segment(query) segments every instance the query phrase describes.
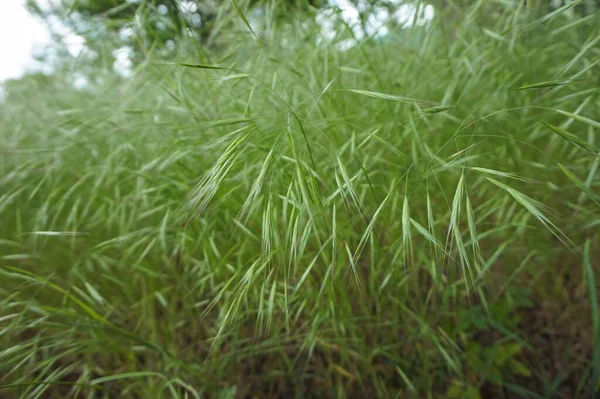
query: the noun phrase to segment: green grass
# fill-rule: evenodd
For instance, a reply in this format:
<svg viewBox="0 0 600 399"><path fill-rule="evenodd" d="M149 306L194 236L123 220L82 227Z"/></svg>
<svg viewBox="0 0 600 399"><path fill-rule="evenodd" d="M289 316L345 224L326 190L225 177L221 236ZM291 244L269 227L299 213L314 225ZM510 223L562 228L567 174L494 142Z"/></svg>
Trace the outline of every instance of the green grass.
<svg viewBox="0 0 600 399"><path fill-rule="evenodd" d="M229 44L207 59L182 40L175 60L137 63L134 76L125 80L96 66L93 77L101 81L80 92L63 84L71 70L49 78L31 77L6 85L7 100L0 106L0 396L25 398L50 397L339 397L532 397L591 397L600 377L597 283L600 234L599 130L600 123L598 15L580 21L567 11L540 18L505 2L478 2L457 20L406 30L380 44L369 40L345 52L327 44L315 45L314 29L299 24L249 32L243 19Z"/></svg>

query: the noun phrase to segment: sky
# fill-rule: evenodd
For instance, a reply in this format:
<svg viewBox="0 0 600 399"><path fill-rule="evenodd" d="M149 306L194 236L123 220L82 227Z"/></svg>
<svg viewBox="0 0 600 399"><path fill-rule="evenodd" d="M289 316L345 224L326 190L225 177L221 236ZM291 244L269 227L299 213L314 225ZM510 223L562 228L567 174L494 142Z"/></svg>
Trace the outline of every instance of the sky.
<svg viewBox="0 0 600 399"><path fill-rule="evenodd" d="M25 0L2 0L2 6L0 14L0 82L7 79L20 77L28 70L42 69L47 71L49 66L43 66L36 62L33 55L36 51L40 51L46 46L53 42L48 28L45 23L29 14L24 5ZM382 22L393 17L405 25L407 21L412 21L415 7L405 6L400 6L396 14L390 15L384 10L373 14L367 25L367 35L386 35L387 29ZM358 11L346 0L330 0L330 4L338 6L341 10L341 16L352 26L358 29ZM83 40L75 35L70 33L63 27L54 24L52 27L54 31L59 31L64 37L70 52L74 55L83 49ZM321 22L324 36L335 36L333 15L324 15ZM433 7L428 5L424 10L423 16L416 22L420 25L433 17ZM355 33L359 39L365 33L357 29ZM37 0L43 5L56 0ZM117 53L118 61L125 62L119 58L127 58L126 54L122 57ZM118 70L119 65L115 65Z"/></svg>
<svg viewBox="0 0 600 399"><path fill-rule="evenodd" d="M4 0L0 14L0 81L10 78L16 78L22 75L25 70L34 66L35 64L32 54L35 49L39 49L51 42L50 34L42 22L32 17L27 11L24 6L24 1L20 0Z"/></svg>
<svg viewBox="0 0 600 399"><path fill-rule="evenodd" d="M385 22L394 21L405 27L412 25L413 21L418 25L423 25L432 19L434 15L434 9L432 5L424 4L423 3L416 21L413 20L417 9L414 4L403 4L404 0L392 0L391 3L396 3L399 7L391 14L386 8L380 7L374 9L369 16L363 29L361 25L359 9L365 6L366 0L358 0L358 8L353 5L349 0L329 0L329 4L340 9L340 16L351 28L356 39L360 40L364 38L365 34L371 37L379 37L387 35L390 32ZM339 22L333 9L326 9L318 13L316 20L321 26L321 35L324 40L333 40L336 36L339 30L346 29ZM343 50L352 47L357 43L351 39L336 43L338 47Z"/></svg>

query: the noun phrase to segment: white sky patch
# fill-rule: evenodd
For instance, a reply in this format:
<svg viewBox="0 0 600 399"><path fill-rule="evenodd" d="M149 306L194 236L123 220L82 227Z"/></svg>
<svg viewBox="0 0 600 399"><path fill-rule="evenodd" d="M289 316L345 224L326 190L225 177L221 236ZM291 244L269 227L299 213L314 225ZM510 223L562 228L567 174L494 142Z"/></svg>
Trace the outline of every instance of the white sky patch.
<svg viewBox="0 0 600 399"><path fill-rule="evenodd" d="M49 16L48 21L53 33L59 36L61 41L67 48L72 57L76 57L80 56L85 49L85 42L84 38L72 32L72 30L62 24L56 16Z"/></svg>
<svg viewBox="0 0 600 399"><path fill-rule="evenodd" d="M326 41L331 41L342 31L347 29L341 22L345 22L351 30L356 40L362 40L365 36L380 37L390 33L387 24L393 21L405 29L413 25L420 26L432 20L434 13L434 6L422 4L418 7L413 4L402 4L403 0L396 0L397 10L391 14L385 7L376 7L371 10L366 22L362 27L360 16L360 10L364 10L367 6L365 0L359 0L357 7L348 0L329 0L331 8L321 11L317 14L316 21L321 27L321 36ZM351 39L346 39L337 43L339 50L345 50L357 43Z"/></svg>
<svg viewBox="0 0 600 399"><path fill-rule="evenodd" d="M22 0L9 0L3 1L0 10L0 81L11 78L18 78L27 70L35 67L36 63L32 56L33 51L42 48L51 42L50 34L42 22L31 16L25 8Z"/></svg>
<svg viewBox="0 0 600 399"><path fill-rule="evenodd" d="M79 90L86 89L84 88L88 87L90 82L87 76L84 75L79 73L76 73L72 82L73 87Z"/></svg>
<svg viewBox="0 0 600 399"><path fill-rule="evenodd" d="M61 40L73 57L79 56L85 49L84 39L60 23L56 17L50 17L47 24L30 14L24 4L26 0L3 0L0 9L0 82L8 79L20 77L28 71L41 71L45 73L51 73L53 69L51 64L40 64L34 57L35 52L39 54L47 47L55 43L51 35L50 29L61 37ZM38 4L43 8L57 0L38 0Z"/></svg>
<svg viewBox="0 0 600 399"><path fill-rule="evenodd" d="M122 76L126 78L131 76L133 64L131 60L133 53L133 48L125 46L113 51L113 55L115 59L113 66L114 70Z"/></svg>
<svg viewBox="0 0 600 399"><path fill-rule="evenodd" d="M414 20L416 26L421 26L432 20L434 16L435 11L433 6L429 4L423 5L417 10L415 6L407 4L402 4L398 9L394 15L398 22L403 26L408 27L412 25ZM417 13L416 16L416 21L415 18L415 13Z"/></svg>

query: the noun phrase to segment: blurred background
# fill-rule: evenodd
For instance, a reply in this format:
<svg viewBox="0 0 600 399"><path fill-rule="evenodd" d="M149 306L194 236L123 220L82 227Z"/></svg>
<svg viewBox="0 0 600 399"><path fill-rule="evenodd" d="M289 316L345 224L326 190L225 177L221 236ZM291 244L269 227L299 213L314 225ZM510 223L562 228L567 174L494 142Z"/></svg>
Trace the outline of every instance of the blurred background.
<svg viewBox="0 0 600 399"><path fill-rule="evenodd" d="M164 57L173 56L183 37L192 38L204 46L219 47L227 28L241 23L229 17L238 13L228 0L9 0L3 3L0 15L0 50L3 60L0 64L0 81L22 77L26 73L50 74L68 61L74 62L103 63L106 68L112 68L124 77L131 75L131 57L139 56L151 46L154 53ZM275 9L264 2L250 0L247 5L251 11L246 18L254 31L260 33L265 22L274 23L269 14L276 13L277 19L286 23L305 23L320 31L321 40L333 42L342 48L347 48L366 37L382 38L398 34L403 29L423 25L433 19L437 11L449 19L453 8L459 10L463 0L433 0L425 2L408 0L281 0ZM567 4L571 0L529 0L528 4L542 15ZM590 15L598 8L599 0L590 0L577 5L569 12ZM84 86L89 78L84 71L77 71L72 83L80 87Z"/></svg>

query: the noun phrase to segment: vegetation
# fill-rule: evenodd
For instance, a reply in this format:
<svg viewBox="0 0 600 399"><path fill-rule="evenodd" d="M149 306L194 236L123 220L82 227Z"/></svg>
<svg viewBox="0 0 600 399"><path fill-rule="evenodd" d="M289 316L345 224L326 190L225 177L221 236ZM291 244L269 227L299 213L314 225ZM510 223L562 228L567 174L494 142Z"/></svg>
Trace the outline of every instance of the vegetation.
<svg viewBox="0 0 600 399"><path fill-rule="evenodd" d="M62 67L52 76L33 75L5 84L5 100L0 106L0 396L12 398L205 398L301 397L464 398L591 398L600 387L600 316L598 298L600 223L599 135L600 125L598 13L580 16L568 5L540 16L521 1L480 1L425 26L401 30L377 41L367 38L349 49L337 46L352 35L346 28L330 42L319 40L313 20L277 21L249 31L242 5L234 25L219 37L227 46L207 51L190 38L177 39L176 56L162 59L151 49L136 61L134 74L126 79L97 63L87 67L93 80L81 90L67 84L77 67Z"/></svg>

